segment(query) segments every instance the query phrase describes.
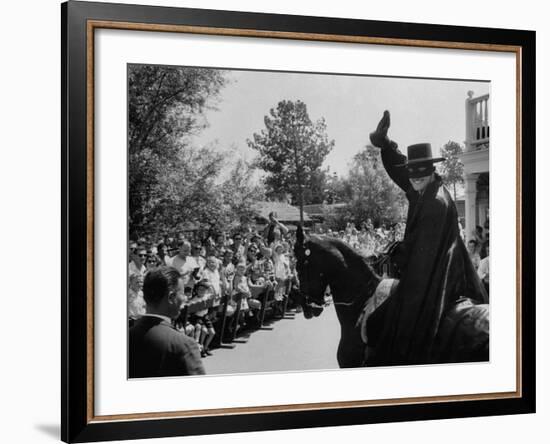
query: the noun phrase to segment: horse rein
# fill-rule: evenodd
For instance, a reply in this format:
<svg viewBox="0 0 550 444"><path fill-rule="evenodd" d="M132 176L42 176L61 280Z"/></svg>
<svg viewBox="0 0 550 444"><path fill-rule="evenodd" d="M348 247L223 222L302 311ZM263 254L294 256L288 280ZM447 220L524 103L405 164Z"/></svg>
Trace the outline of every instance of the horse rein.
<svg viewBox="0 0 550 444"><path fill-rule="evenodd" d="M307 248L304 252L305 259L303 260L304 280L300 280L300 287L305 297L306 304L308 304L310 299L309 295L308 286L307 282L309 281L308 265L309 261L308 259L311 254L311 250ZM360 292L359 295L354 298L350 301L346 301L338 302L333 300L333 304L336 306L345 306L350 307L356 304L360 298L361 300L364 292ZM370 279L375 285L370 282L369 286L364 290L367 295L371 292L375 291L379 283L374 279ZM322 284L325 284L323 279L324 275L322 272L319 274ZM325 290L329 284L324 285Z"/></svg>
<svg viewBox="0 0 550 444"><path fill-rule="evenodd" d="M369 284L369 285L365 290L364 292L357 292L360 294L354 298L350 301L343 302L339 302L333 301L333 304L336 305L349 307L353 306L361 299L364 294L368 295L369 294L374 293L379 284L379 281L377 284L375 279L371 279L375 284L376 285Z"/></svg>

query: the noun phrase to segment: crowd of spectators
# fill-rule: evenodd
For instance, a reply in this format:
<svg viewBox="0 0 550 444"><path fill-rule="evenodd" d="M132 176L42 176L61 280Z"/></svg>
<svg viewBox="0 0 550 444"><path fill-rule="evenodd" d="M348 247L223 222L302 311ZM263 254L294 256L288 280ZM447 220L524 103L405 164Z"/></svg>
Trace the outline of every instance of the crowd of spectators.
<svg viewBox="0 0 550 444"><path fill-rule="evenodd" d="M146 313L146 306L142 290L144 279L149 271L164 266L172 267L178 271L184 290L183 310L173 323L179 332L195 341L203 358L211 354L211 345L218 334L219 343L225 339L221 335L235 335L237 330L260 328L266 314L280 317L284 315L292 288L297 286L294 258L292 254L294 233L277 220L275 213L269 215L269 223L261 233L250 229L236 230L232 233L221 233L201 239L194 233L180 234L174 237L165 236L144 238L130 244L129 259L128 317L130 325ZM222 327L223 317L227 323Z"/></svg>
<svg viewBox="0 0 550 444"><path fill-rule="evenodd" d="M370 218L365 222L361 223L359 230L354 223L347 223L345 230L336 231L330 229L324 230L319 228L318 233L323 234L340 239L358 251L366 257L378 256L384 252L390 243L403 240L405 226L405 222L400 222L390 225L384 223L375 228Z"/></svg>

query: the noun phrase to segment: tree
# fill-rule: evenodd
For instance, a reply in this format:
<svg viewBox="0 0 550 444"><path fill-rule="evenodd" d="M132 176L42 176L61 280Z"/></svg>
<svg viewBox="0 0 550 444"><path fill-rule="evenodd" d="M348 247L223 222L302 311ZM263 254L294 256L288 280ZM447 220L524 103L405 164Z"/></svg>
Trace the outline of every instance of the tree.
<svg viewBox="0 0 550 444"><path fill-rule="evenodd" d="M364 150L356 154L347 179L347 187L350 191L351 197L346 210L348 220L359 224L370 218L377 224L385 222L394 222L403 218L407 205L404 194L391 180L387 174L380 160L380 150L368 144Z"/></svg>
<svg viewBox="0 0 550 444"><path fill-rule="evenodd" d="M189 145L189 137L205 127L204 111L213 105L215 99L225 83L224 71L212 69L171 67L147 65L130 65L128 72L128 140L129 162L129 216L131 231L146 231L152 228L152 224L169 223L176 217L175 211L182 208L182 201L190 202L192 198L186 199L188 189L182 190L183 184L191 185L185 169L185 157L193 157L197 154ZM220 161L213 158L213 154L204 151L197 156L202 161L193 164L199 190L204 188Z"/></svg>
<svg viewBox="0 0 550 444"><path fill-rule="evenodd" d="M449 141L441 148L441 156L445 158L441 167L443 179L445 183L452 185L453 189L454 199L456 202L456 184L464 184L464 167L459 157L463 152L462 146L458 143L453 141Z"/></svg>
<svg viewBox="0 0 550 444"><path fill-rule="evenodd" d="M141 218L138 223L133 221L130 227L135 231L155 232L170 231L181 231L191 226L205 225L209 227L215 225L221 216L223 210L216 188L216 182L227 159L226 154L208 147L200 149L187 147L173 161L169 168L165 168L158 176L156 185L143 202Z"/></svg>
<svg viewBox="0 0 550 444"><path fill-rule="evenodd" d="M329 169L328 167L324 169L319 169L312 172L309 182L303 189L303 200L305 205L314 204L320 204L325 201L331 177Z"/></svg>
<svg viewBox="0 0 550 444"><path fill-rule="evenodd" d="M333 204L346 202L350 200L352 196L352 191L350 187L349 181L345 178L340 178L335 171L332 175L327 178L326 187L325 189L323 202L327 204Z"/></svg>
<svg viewBox="0 0 550 444"><path fill-rule="evenodd" d="M321 166L328 153L333 149L334 141L329 141L326 132L326 123L322 118L313 123L309 117L305 103L298 101L283 100L264 117L264 123L266 128L259 133L254 133L252 140L247 140L248 145L259 153L257 165L267 173L264 180L268 197L278 197L290 193L294 204L298 203L300 208L300 219L303 223L304 188L313 188L312 185L321 178L322 174Z"/></svg>
<svg viewBox="0 0 550 444"><path fill-rule="evenodd" d="M242 226L253 222L256 213L253 206L259 201L265 200L265 195L263 187L254 183L253 179L254 171L254 167L250 164L240 158L234 165L229 173L229 177L223 182L219 188L219 192L223 199L225 210L231 222L235 222Z"/></svg>

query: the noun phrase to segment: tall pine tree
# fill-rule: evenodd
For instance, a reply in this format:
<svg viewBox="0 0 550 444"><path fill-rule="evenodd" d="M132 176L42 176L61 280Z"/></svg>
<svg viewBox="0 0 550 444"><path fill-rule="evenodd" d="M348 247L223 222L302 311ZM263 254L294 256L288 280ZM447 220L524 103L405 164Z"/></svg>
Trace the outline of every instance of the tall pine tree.
<svg viewBox="0 0 550 444"><path fill-rule="evenodd" d="M258 133L254 133L252 138L247 141L249 146L259 153L257 165L266 172L265 183L268 196L280 197L289 193L292 197L292 202L300 206L300 218L303 223L304 188L313 189L323 172L321 168L323 162L327 155L334 147L334 141L329 141L326 131L326 124L324 119L320 119L314 122L309 117L306 104L300 101L283 100L279 102L276 108L272 108L264 118L265 128Z"/></svg>

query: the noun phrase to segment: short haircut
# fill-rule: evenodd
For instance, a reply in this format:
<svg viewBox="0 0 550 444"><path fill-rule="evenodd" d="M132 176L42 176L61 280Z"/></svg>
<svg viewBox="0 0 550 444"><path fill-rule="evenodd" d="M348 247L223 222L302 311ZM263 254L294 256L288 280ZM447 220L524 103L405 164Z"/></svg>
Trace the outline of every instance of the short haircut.
<svg viewBox="0 0 550 444"><path fill-rule="evenodd" d="M143 294L146 304L154 306L158 306L162 299L168 296L170 293L178 288L178 282L181 276L178 270L172 267L162 266L151 270L146 274L143 285Z"/></svg>

